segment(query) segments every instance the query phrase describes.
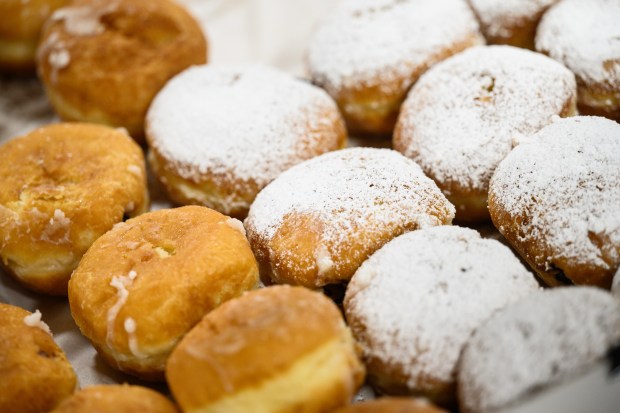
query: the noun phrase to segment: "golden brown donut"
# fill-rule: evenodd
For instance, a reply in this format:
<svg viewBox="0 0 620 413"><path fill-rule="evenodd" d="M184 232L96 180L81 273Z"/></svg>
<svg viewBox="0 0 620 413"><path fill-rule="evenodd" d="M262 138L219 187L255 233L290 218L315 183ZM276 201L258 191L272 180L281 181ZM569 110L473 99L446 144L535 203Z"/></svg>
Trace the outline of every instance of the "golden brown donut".
<svg viewBox="0 0 620 413"><path fill-rule="evenodd" d="M50 19L44 31L37 57L38 71L53 107L63 119L91 122L126 128L137 141L143 140L143 123L149 105L155 95L171 77L192 65L206 63L206 41L199 25L187 11L172 0L76 0L68 7L57 10Z"/></svg>
<svg viewBox="0 0 620 413"><path fill-rule="evenodd" d="M141 149L126 133L103 126L67 123L51 125L37 129L24 136L13 139L0 147L0 210L0 260L5 270L25 286L38 292L66 296L69 277L84 253L96 239L126 217L136 216L148 209L148 197L144 159Z"/></svg>
<svg viewBox="0 0 620 413"><path fill-rule="evenodd" d="M38 310L33 314L21 308L6 304L0 302L0 413L37 413L49 411L65 398L72 394L76 386L76 376L64 353L54 341L47 325L41 321L41 314Z"/></svg>
<svg viewBox="0 0 620 413"><path fill-rule="evenodd" d="M563 0L547 11L540 23L536 38L536 50L546 54L564 64L576 74L579 95L578 100L580 114L602 116L620 122L620 41L620 3L616 0Z"/></svg>
<svg viewBox="0 0 620 413"><path fill-rule="evenodd" d="M148 380L162 380L166 360L175 345L204 315L223 302L258 286L258 269L240 222L204 207L189 206L180 208L151 212L117 225L97 240L84 256L71 278L69 285L69 301L72 315L81 331L110 365L123 371Z"/></svg>
<svg viewBox="0 0 620 413"><path fill-rule="evenodd" d="M446 413L446 411L433 405L424 399L420 399L400 397L385 397L374 400L350 405L334 411L333 413Z"/></svg>
<svg viewBox="0 0 620 413"><path fill-rule="evenodd" d="M6 71L14 73L31 73L35 71L35 55L44 22L51 15L53 11L68 4L71 0L2 0L0 4L0 14L2 21L0 25L0 71Z"/></svg>
<svg viewBox="0 0 620 413"><path fill-rule="evenodd" d="M300 164L283 173L258 195L245 222L249 239L259 263L263 282L270 283L301 285L311 288L320 288L330 284L346 283L365 259L389 240L405 232L431 226L450 224L454 215L454 209L431 180L425 176L417 164L391 149L351 148L325 154Z"/></svg>
<svg viewBox="0 0 620 413"><path fill-rule="evenodd" d="M483 44L484 40L478 29L478 24L465 0L345 0L339 5L318 28L311 41L308 52L307 65L312 81L325 89L337 102L352 134L391 135L400 106L410 88L425 71L434 64L471 46Z"/></svg>
<svg viewBox="0 0 620 413"><path fill-rule="evenodd" d="M323 295L300 287L274 286L251 292L224 304L210 313L186 335L173 352L166 367L166 377L172 393L184 412L226 412L230 413L255 412L293 413L302 411L307 413L324 412L348 404L363 381L364 369L357 356L351 334L335 304Z"/></svg>
<svg viewBox="0 0 620 413"><path fill-rule="evenodd" d="M577 93L575 79L572 73L559 63L538 53L509 46L482 46L469 49L440 63L427 72L412 89L401 109L393 140L394 148L419 164L427 175L434 180L446 196L456 207L456 219L463 222L480 222L489 220L487 205L488 184L496 166L520 140L529 136L548 124L556 117L574 116Z"/></svg>
<svg viewBox="0 0 620 413"><path fill-rule="evenodd" d="M480 23L481 29L489 44L504 44L533 50L536 32L540 20L549 7L558 2L558 0L468 0Z"/></svg>
<svg viewBox="0 0 620 413"><path fill-rule="evenodd" d="M285 170L296 164L329 151L343 148L347 139L344 123L333 100L322 90L281 71L261 65L231 66L210 64L191 68L172 79L157 96L148 112L147 121L147 139L151 150L149 160L155 173L163 184L172 200L179 204L201 204L232 216L244 218L258 192Z"/></svg>
<svg viewBox="0 0 620 413"><path fill-rule="evenodd" d="M178 410L172 402L162 395L153 390L143 387L124 384L125 385L98 385L85 388L77 392L58 405L51 413L137 413L141 412L148 413L178 413Z"/></svg>
<svg viewBox="0 0 620 413"><path fill-rule="evenodd" d="M576 284L594 285L609 289L614 275L620 265L620 216L618 207L620 203L620 124L607 119L598 117L576 117L559 120L546 127L516 148L500 163L491 180L489 194L489 211L494 224L509 242L547 285L552 286Z"/></svg>

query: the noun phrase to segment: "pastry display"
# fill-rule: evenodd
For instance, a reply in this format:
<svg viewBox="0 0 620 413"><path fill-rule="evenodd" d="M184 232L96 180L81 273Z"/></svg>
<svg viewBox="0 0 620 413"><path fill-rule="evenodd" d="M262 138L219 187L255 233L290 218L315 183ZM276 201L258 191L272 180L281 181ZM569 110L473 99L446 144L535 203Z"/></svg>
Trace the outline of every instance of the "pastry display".
<svg viewBox="0 0 620 413"><path fill-rule="evenodd" d="M538 25L544 13L560 0L468 0L480 23L481 29L489 44L504 44L533 50Z"/></svg>
<svg viewBox="0 0 620 413"><path fill-rule="evenodd" d="M489 210L495 226L536 272L545 283L551 286L578 284L595 285L609 289L613 276L620 266L620 216L618 208L620 204L620 125L610 120L597 117L575 117L554 122L512 151L498 167L491 181L489 195Z"/></svg>
<svg viewBox="0 0 620 413"><path fill-rule="evenodd" d="M324 91L278 70L259 65L245 67L206 65L191 68L174 78L157 96L147 115L147 138L150 149L150 163L171 199L179 204L200 204L243 219L258 192L287 169L296 164L329 151L344 147L346 140L346 130L335 103Z"/></svg>
<svg viewBox="0 0 620 413"><path fill-rule="evenodd" d="M2 16L2 23L0 27L0 71L21 74L29 74L35 71L35 55L44 22L55 10L68 4L71 0L2 0L0 4L0 16Z"/></svg>
<svg viewBox="0 0 620 413"><path fill-rule="evenodd" d="M228 301L207 315L183 338L170 357L166 367L166 378L174 397L184 412L267 412L290 413L302 411L307 413L326 412L348 404L364 379L364 368L357 356L352 336L335 304L322 294L301 287L275 286L247 293L239 298Z"/></svg>
<svg viewBox="0 0 620 413"><path fill-rule="evenodd" d="M0 303L0 412L5 413L33 413L46 412L52 409L61 401L72 394L76 386L76 375L65 354L54 341L49 327L41 319L41 314L38 310L32 313L16 306Z"/></svg>
<svg viewBox="0 0 620 413"><path fill-rule="evenodd" d="M544 15L539 27L536 38L536 50L546 54L567 66L576 76L579 95L578 106L581 114L603 116L620 122L620 43L618 39L620 35L620 3L616 0L562 0Z"/></svg>
<svg viewBox="0 0 620 413"><path fill-rule="evenodd" d="M39 75L44 84L49 99L55 110L63 120L90 122L126 128L134 139L142 142L145 115L152 99L169 79L189 66L206 62L206 41L199 25L185 9L172 0L74 0L69 6L56 10L46 24L37 55L37 64Z"/></svg>
<svg viewBox="0 0 620 413"><path fill-rule="evenodd" d="M114 367L147 380L162 380L166 361L177 342L207 313L225 301L258 286L258 268L245 236L241 222L204 207L189 206L151 212L118 225L97 240L88 251L73 274L69 286L69 301L72 316L83 334L88 338L104 360Z"/></svg>
<svg viewBox="0 0 620 413"><path fill-rule="evenodd" d="M86 251L97 238L127 217L132 217L146 211L149 205L144 158L141 148L125 133L108 127L88 124L62 123L39 128L21 137L17 137L0 146L0 210L0 264L7 272L26 287L39 292L55 295L66 295L69 277Z"/></svg>
<svg viewBox="0 0 620 413"><path fill-rule="evenodd" d="M572 377L606 355L611 348L620 345L620 303L607 292L591 287L572 287L542 291L498 311L474 333L463 351L459 367L459 389L460 411L464 413L486 413L497 412L533 393Z"/></svg>
<svg viewBox="0 0 620 413"><path fill-rule="evenodd" d="M576 88L574 76L562 65L540 54L509 46L483 46L469 49L437 65L424 75L411 91L401 110L393 141L394 148L417 162L428 176L435 180L446 196L456 207L456 219L465 222L479 222L488 220L487 199L489 181L495 168L520 140L529 136L548 124L557 116L570 116L575 114Z"/></svg>
<svg viewBox="0 0 620 413"><path fill-rule="evenodd" d="M464 0L345 0L338 5L319 26L310 42L307 59L308 70L314 83L326 89L339 105L351 133L391 135L401 105L409 89L426 70L434 64L471 46L483 44L484 40L479 31L476 19Z"/></svg>
<svg viewBox="0 0 620 413"><path fill-rule="evenodd" d="M438 225L450 224L454 215L454 209L431 180L424 175L417 164L391 149L352 148L326 154L295 166L281 175L261 192L252 205L245 223L250 243L260 265L261 277L265 283L285 283L315 288L346 282L368 256L391 239L407 231Z"/></svg>
<svg viewBox="0 0 620 413"><path fill-rule="evenodd" d="M174 404L164 396L157 392L144 387L126 385L100 385L87 387L77 392L65 400L50 413L82 413L86 412L101 413L134 413L138 412L159 413L178 413L178 410Z"/></svg>
<svg viewBox="0 0 620 413"><path fill-rule="evenodd" d="M472 332L498 309L532 293L539 288L535 279L508 248L497 241L483 238L474 230L452 226L442 226L419 230L397 237L375 253L357 270L347 288L344 303L346 317L356 339L361 346L371 383L385 393L424 396L448 407L455 403L457 364L460 353Z"/></svg>

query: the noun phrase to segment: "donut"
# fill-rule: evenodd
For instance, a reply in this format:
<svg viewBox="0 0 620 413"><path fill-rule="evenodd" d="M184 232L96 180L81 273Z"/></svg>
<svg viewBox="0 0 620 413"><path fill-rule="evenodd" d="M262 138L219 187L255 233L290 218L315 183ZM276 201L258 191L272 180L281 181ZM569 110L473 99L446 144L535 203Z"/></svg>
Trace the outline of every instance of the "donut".
<svg viewBox="0 0 620 413"><path fill-rule="evenodd" d="M563 0L549 10L542 19L536 37L536 49L561 62L576 74L578 90L578 105L580 114L602 116L620 122L620 43L618 39L620 35L620 3L616 0L590 0L585 2L580 0Z"/></svg>
<svg viewBox="0 0 620 413"><path fill-rule="evenodd" d="M611 290L612 294L618 298L620 298L620 267L616 272L612 281L612 285Z"/></svg>
<svg viewBox="0 0 620 413"><path fill-rule="evenodd" d="M506 408L526 399L532 395L570 378L605 356L610 349L620 344L620 302L614 299L609 293L597 288L585 286L544 290L500 310L478 328L465 347L459 364L458 389L461 413L486 413L502 411ZM554 411L553 406L546 406Z"/></svg>
<svg viewBox="0 0 620 413"><path fill-rule="evenodd" d="M24 286L37 292L55 295L66 295L68 279L84 253L96 239L126 217L135 216L147 210L149 204L143 153L138 145L123 132L107 127L87 124L69 123L41 127L21 137L15 138L0 146L0 210L0 263L5 270Z"/></svg>
<svg viewBox="0 0 620 413"><path fill-rule="evenodd" d="M0 4L0 16L2 16L2 25L0 25L0 71L22 74L35 73L35 55L44 22L55 10L66 5L71 0L2 0Z"/></svg>
<svg viewBox="0 0 620 413"><path fill-rule="evenodd" d="M450 407L455 403L457 364L460 352L472 332L496 310L539 289L535 279L506 246L495 240L484 239L474 230L453 226L441 226L416 231L399 236L372 255L357 271L348 285L344 302L345 315L355 338L362 348L370 383L379 390L387 394L425 396L437 403Z"/></svg>
<svg viewBox="0 0 620 413"><path fill-rule="evenodd" d="M179 341L204 315L223 302L258 286L258 269L240 222L204 207L189 206L151 212L117 225L97 240L84 256L69 281L69 302L72 316L82 333L93 345L101 357L113 367L143 379L157 381L163 380L165 363L173 348Z"/></svg>
<svg viewBox="0 0 620 413"><path fill-rule="evenodd" d="M50 411L61 401L72 394L76 386L76 376L64 353L54 341L48 326L41 319L41 313L37 310L33 313L12 305L0 303L0 411L4 413L37 413Z"/></svg>
<svg viewBox="0 0 620 413"><path fill-rule="evenodd" d="M172 394L184 412L267 412L290 413L302 411L306 413L325 412L348 404L364 379L364 368L357 356L353 340L337 306L322 294L301 287L275 286L247 293L222 305L207 315L185 336L174 350L166 366L166 377Z"/></svg>
<svg viewBox="0 0 620 413"><path fill-rule="evenodd" d="M174 78L157 96L148 112L147 121L147 139L150 150L149 160L156 176L162 183L171 199L178 204L199 204L215 209L227 215L244 218L257 193L282 172L296 164L329 151L345 147L346 131L336 105L324 91L278 70L260 65L242 66L206 65L191 68Z"/></svg>
<svg viewBox="0 0 620 413"><path fill-rule="evenodd" d="M206 41L199 25L187 11L172 0L74 0L70 6L55 11L46 25L37 54L38 72L52 106L63 120L90 122L126 128L132 137L141 142L144 137L144 119L152 99L169 79L189 66L206 62Z"/></svg>
<svg viewBox="0 0 620 413"><path fill-rule="evenodd" d="M488 221L487 198L489 181L495 168L518 141L536 132L558 116L575 115L576 88L574 76L562 65L540 54L509 46L483 46L469 49L439 64L424 75L411 91L401 109L393 140L394 148L417 162L426 174L434 180L446 196L456 207L456 217L458 221L472 223Z"/></svg>
<svg viewBox="0 0 620 413"><path fill-rule="evenodd" d="M258 262L263 283L284 283L315 288L347 282L365 259L389 240L405 232L420 228L451 223L455 210L431 180L425 176L416 164L393 150L368 148L351 148L325 154L289 169L265 188L257 197L245 222L249 240Z"/></svg>
<svg viewBox="0 0 620 413"><path fill-rule="evenodd" d="M399 397L385 397L374 400L350 405L334 411L333 413L446 413L446 411L434 406L424 399L418 399Z"/></svg>
<svg viewBox="0 0 620 413"><path fill-rule="evenodd" d="M480 23L481 30L489 44L504 44L533 50L537 27L544 13L559 0L468 0Z"/></svg>
<svg viewBox="0 0 620 413"><path fill-rule="evenodd" d="M77 392L58 405L51 413L72 413L95 412L134 413L138 412L159 413L177 413L179 412L175 405L165 397L153 390L141 386L122 384L124 385L97 385L87 387Z"/></svg>
<svg viewBox="0 0 620 413"><path fill-rule="evenodd" d="M320 25L311 39L307 55L307 65L312 81L325 89L335 99L343 114L350 132L354 134L388 135L392 133L399 109L408 91L424 71L434 64L473 45L483 44L484 40L479 31L476 19L464 0L344 0Z"/></svg>
<svg viewBox="0 0 620 413"><path fill-rule="evenodd" d="M620 267L620 216L617 209L620 204L620 125L607 119L595 117L577 117L556 121L516 148L501 162L491 180L489 194L489 209L494 225L548 286L577 284L595 285L609 289L613 275Z"/></svg>

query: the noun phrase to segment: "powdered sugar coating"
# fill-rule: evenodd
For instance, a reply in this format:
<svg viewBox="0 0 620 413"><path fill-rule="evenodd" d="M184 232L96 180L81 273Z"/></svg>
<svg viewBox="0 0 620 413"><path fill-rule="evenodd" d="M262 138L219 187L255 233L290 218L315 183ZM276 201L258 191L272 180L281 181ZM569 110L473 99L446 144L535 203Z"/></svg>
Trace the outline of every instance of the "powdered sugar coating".
<svg viewBox="0 0 620 413"><path fill-rule="evenodd" d="M260 189L290 167L304 160L339 147L342 143L333 126L342 123L335 104L324 91L278 70L259 65L240 67L206 65L192 67L171 80L155 99L147 115L147 132L149 143L174 169L180 177L197 182L209 178L218 186L231 186L239 190L248 186L256 186Z"/></svg>
<svg viewBox="0 0 620 413"><path fill-rule="evenodd" d="M506 235L506 229L500 225L498 229L513 243L517 242L522 245L531 243L532 247L523 251L530 261L547 269L559 266L558 262L567 262L571 265L584 265L598 268L604 273L609 273L604 283L608 288L613 274L620 264L620 215L617 210L620 203L620 125L607 119L596 117L575 117L560 120L548 126L518 147L499 165L491 182L489 194L491 215L496 223L500 211L505 212L518 227L518 238ZM546 255L537 255L535 251L541 251ZM561 268L568 274L569 268Z"/></svg>
<svg viewBox="0 0 620 413"><path fill-rule="evenodd" d="M445 401L453 396L456 374L456 367L460 352L472 332L496 310L538 289L538 283L507 247L497 241L483 238L474 230L449 225L411 232L396 238L375 253L359 268L348 286L344 303L347 319L370 364L370 375L378 382L395 382L399 376L405 381L398 384L412 394L422 394ZM372 366L379 363L383 366L381 371L373 371Z"/></svg>
<svg viewBox="0 0 620 413"><path fill-rule="evenodd" d="M545 14L539 26L536 39L536 49L545 53L553 58L562 62L576 74L578 79L588 84L594 84L614 90L620 95L620 0L563 0Z"/></svg>
<svg viewBox="0 0 620 413"><path fill-rule="evenodd" d="M613 279L612 283L612 287L611 291L614 296L620 299L620 267L616 272Z"/></svg>
<svg viewBox="0 0 620 413"><path fill-rule="evenodd" d="M460 192L486 194L493 171L519 140L536 132L561 114L567 114L574 107L576 96L576 84L573 74L560 64L540 54L509 46L488 46L471 48L437 65L423 76L410 92L401 110L394 142L395 148L418 163L428 175L435 179L447 195Z"/></svg>
<svg viewBox="0 0 620 413"><path fill-rule="evenodd" d="M396 86L401 90L407 90L412 84L411 74L433 63L437 55L470 37L478 34L478 23L464 0L345 0L330 15L317 30L309 46L308 63L312 78L332 95L337 95L341 90L375 85L384 89ZM408 84L394 85L394 79L403 79ZM393 90L383 90L389 94Z"/></svg>
<svg viewBox="0 0 620 413"><path fill-rule="evenodd" d="M495 313L491 319L478 329L463 351L459 369L459 396L461 403L461 411L483 413L500 411L508 405L544 387L562 380L578 372L605 355L611 347L620 343L620 303L604 290L588 287L566 287L541 291Z"/></svg>
<svg viewBox="0 0 620 413"><path fill-rule="evenodd" d="M517 26L524 21L534 18L559 0L469 0L470 3L481 23L486 35L493 37L501 37L506 38L512 35L512 27Z"/></svg>
<svg viewBox="0 0 620 413"><path fill-rule="evenodd" d="M259 193L251 208L245 223L249 239L259 259L267 260L257 248L257 244L269 245L286 218L292 214L312 217L312 222L320 223L321 231L319 243L330 246L328 251L315 251L315 256L325 265L323 258L329 254L336 269L348 256L352 236L361 228L372 238L380 238L393 231L401 232L410 227L426 227L450 223L454 215L454 207L446 200L433 182L424 175L417 164L392 150L367 148L351 148L326 154L300 164L288 170Z"/></svg>

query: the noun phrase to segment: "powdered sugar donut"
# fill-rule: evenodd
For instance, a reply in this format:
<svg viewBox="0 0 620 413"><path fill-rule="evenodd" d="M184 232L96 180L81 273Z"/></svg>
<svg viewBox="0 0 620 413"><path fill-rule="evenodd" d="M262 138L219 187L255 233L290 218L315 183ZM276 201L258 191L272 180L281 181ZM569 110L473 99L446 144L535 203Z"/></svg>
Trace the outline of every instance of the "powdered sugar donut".
<svg viewBox="0 0 620 413"><path fill-rule="evenodd" d="M394 239L370 257L356 272L347 288L344 304L346 317L356 339L362 347L371 383L386 393L423 395L443 404L454 402L458 359L462 348L472 332L496 310L539 289L537 282L507 247L495 240L483 239L473 230L458 227L444 226L415 231Z"/></svg>
<svg viewBox="0 0 620 413"><path fill-rule="evenodd" d="M468 0L480 22L481 29L490 44L506 44L530 49L534 49L534 42L537 28L541 18L547 9L560 0Z"/></svg>
<svg viewBox="0 0 620 413"><path fill-rule="evenodd" d="M548 126L511 152L499 165L491 181L489 195L489 210L494 224L512 245L548 285L589 284L609 288L613 276L620 264L620 215L617 210L620 203L620 125L607 119L594 117L576 117L558 121Z"/></svg>
<svg viewBox="0 0 620 413"><path fill-rule="evenodd" d="M311 41L308 53L308 68L314 83L326 89L337 102L344 116L350 131L354 133L391 134L400 106L412 84L433 64L468 47L484 43L476 19L464 0L346 0L340 4L320 26Z"/></svg>
<svg viewBox="0 0 620 413"><path fill-rule="evenodd" d="M69 282L69 302L73 318L83 334L88 338L104 360L114 367L144 379L162 380L167 359L176 344L204 315L223 302L258 286L258 268L246 239L240 222L204 207L188 206L151 212L116 226L97 240L84 256Z"/></svg>
<svg viewBox="0 0 620 413"><path fill-rule="evenodd" d="M620 298L620 268L619 268L614 277L612 283L612 289L611 287L612 294L618 298Z"/></svg>
<svg viewBox="0 0 620 413"><path fill-rule="evenodd" d="M563 0L548 11L540 23L536 38L536 49L563 63L576 74L579 94L578 102L580 114L604 116L620 122L620 40L620 2L616 0Z"/></svg>
<svg viewBox="0 0 620 413"><path fill-rule="evenodd" d="M419 228L451 223L455 210L430 179L426 177L415 163L392 150L364 148L353 148L326 154L291 168L264 189L252 205L245 224L250 242L260 265L261 276L264 282L286 283L302 285L312 288L322 287L328 284L346 282L365 259L386 242L403 232Z"/></svg>
<svg viewBox="0 0 620 413"><path fill-rule="evenodd" d="M461 411L465 413L488 413L502 411L508 406L542 389L567 379L605 356L609 349L620 344L620 303L607 292L592 287L572 287L542 291L498 311L477 330L464 349L459 366L458 389Z"/></svg>
<svg viewBox="0 0 620 413"><path fill-rule="evenodd" d="M259 65L243 67L209 65L191 68L175 78L159 93L149 111L147 119L147 137L151 150L150 161L155 173L163 183L172 200L181 204L200 204L208 206L228 215L244 217L258 192L281 173L295 164L328 151L343 148L346 138L346 131L335 104L325 92L278 70Z"/></svg>
<svg viewBox="0 0 620 413"><path fill-rule="evenodd" d="M569 116L575 114L576 86L573 74L560 64L540 54L509 46L474 47L441 63L425 74L411 91L402 108L394 136L394 148L417 162L428 176L435 180L446 196L457 208L457 220L478 221L488 220L487 199L489 181L495 168L519 140L536 132L558 116Z"/></svg>

